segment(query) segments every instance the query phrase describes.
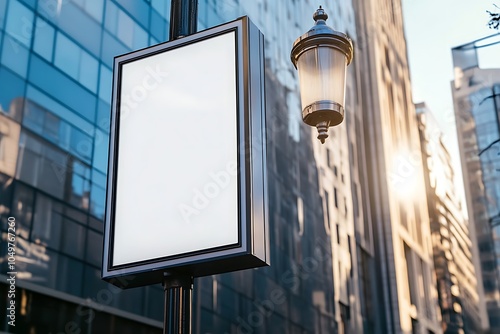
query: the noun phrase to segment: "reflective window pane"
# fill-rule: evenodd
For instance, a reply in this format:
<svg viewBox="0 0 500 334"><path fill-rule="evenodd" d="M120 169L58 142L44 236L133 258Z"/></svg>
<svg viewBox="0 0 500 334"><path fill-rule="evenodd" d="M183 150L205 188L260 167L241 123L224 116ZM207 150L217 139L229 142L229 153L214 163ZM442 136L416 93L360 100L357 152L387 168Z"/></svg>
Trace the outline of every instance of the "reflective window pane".
<svg viewBox="0 0 500 334"><path fill-rule="evenodd" d="M105 27L111 34L115 35L117 30L118 22L118 8L112 2L108 2L106 6L106 12Z"/></svg>
<svg viewBox="0 0 500 334"><path fill-rule="evenodd" d="M0 193L0 213L3 217L2 221L0 225L3 229L7 230L7 219L10 213L13 190L13 185L12 178L7 175L0 174L0 189L3 189Z"/></svg>
<svg viewBox="0 0 500 334"><path fill-rule="evenodd" d="M32 53L29 74L29 80L35 85L39 87L44 87L45 92L73 110L86 119L90 121L94 122L95 116L96 96L62 72L51 66L36 55Z"/></svg>
<svg viewBox="0 0 500 334"><path fill-rule="evenodd" d="M55 65L68 75L76 79L78 77L80 57L80 48L61 33L57 33L56 44L56 48L54 61Z"/></svg>
<svg viewBox="0 0 500 334"><path fill-rule="evenodd" d="M103 220L101 219L97 219L92 216L89 216L89 226L102 234L103 232Z"/></svg>
<svg viewBox="0 0 500 334"><path fill-rule="evenodd" d="M103 188L95 184L92 184L91 191L91 204L90 213L99 218L103 218L104 217L105 205L105 188Z"/></svg>
<svg viewBox="0 0 500 334"><path fill-rule="evenodd" d="M3 27L4 19L5 19L6 9L7 0L0 0L0 27Z"/></svg>
<svg viewBox="0 0 500 334"><path fill-rule="evenodd" d="M23 121L23 125L35 132L41 135L46 139L67 151L72 150L71 153L75 154L79 157L87 161L90 161L90 152L92 148L92 143L89 136L85 136L86 141L90 143L86 145L77 145L71 146L72 135L74 132L83 133L79 129L69 124L56 115L30 100L25 105Z"/></svg>
<svg viewBox="0 0 500 334"><path fill-rule="evenodd" d="M112 73L110 69L103 65L101 65L100 81L99 92L99 97L103 100L109 104L111 103L111 99L112 77Z"/></svg>
<svg viewBox="0 0 500 334"><path fill-rule="evenodd" d="M81 296L82 291L83 275L83 263L63 255L58 255L57 271L56 284L56 289L65 292L78 296Z"/></svg>
<svg viewBox="0 0 500 334"><path fill-rule="evenodd" d="M33 103L27 103L24 111L23 124L25 126L31 130L38 133L43 133L43 127L45 115L45 110L39 107Z"/></svg>
<svg viewBox="0 0 500 334"><path fill-rule="evenodd" d="M81 209L85 210L89 210L90 198L90 171L89 167L78 161L74 159L71 171L71 180L67 187L68 189L67 194L69 194L66 199L70 203L76 206Z"/></svg>
<svg viewBox="0 0 500 334"><path fill-rule="evenodd" d="M97 114L97 118L96 122L99 127L100 128L108 133L109 133L110 129L110 108L111 108L109 104L100 99L99 98L98 105Z"/></svg>
<svg viewBox="0 0 500 334"><path fill-rule="evenodd" d="M100 172L95 169L93 169L92 172L92 182L104 188L106 187L106 174Z"/></svg>
<svg viewBox="0 0 500 334"><path fill-rule="evenodd" d="M82 51L81 56L79 75L79 82L94 93L96 93L97 89L98 65L98 61L87 53Z"/></svg>
<svg viewBox="0 0 500 334"><path fill-rule="evenodd" d="M170 1L168 0L151 0L152 7L153 7L155 11L165 18L169 18L170 8L169 10L170 5Z"/></svg>
<svg viewBox="0 0 500 334"><path fill-rule="evenodd" d="M56 14L58 27L69 37L71 38L92 54L98 56L100 52L101 40L101 35L102 29L99 23L85 12L82 8L66 0L60 2L60 11Z"/></svg>
<svg viewBox="0 0 500 334"><path fill-rule="evenodd" d="M48 22L38 17L36 23L34 45L33 44L34 51L47 60L47 61L52 62L55 30Z"/></svg>
<svg viewBox="0 0 500 334"><path fill-rule="evenodd" d="M85 239L86 235L86 228L83 226L69 219L64 219L62 226L62 234L65 236L62 240L61 250L65 253L74 257L81 259L83 259L84 255Z"/></svg>
<svg viewBox="0 0 500 334"><path fill-rule="evenodd" d="M106 175L97 171L95 168L92 173L91 201L91 208L90 212L95 216L100 218L104 218L105 204L105 200L106 192L105 194L106 182ZM98 229L102 228L100 221Z"/></svg>
<svg viewBox="0 0 500 334"><path fill-rule="evenodd" d="M93 142L92 138L83 132L76 128L72 128L71 134L70 145L70 151L86 162L90 162L92 152L92 148Z"/></svg>
<svg viewBox="0 0 500 334"><path fill-rule="evenodd" d="M93 166L101 172L106 173L107 171L108 156L108 152L109 136L100 130L96 130L96 133L94 145L94 153Z"/></svg>
<svg viewBox="0 0 500 334"><path fill-rule="evenodd" d="M39 188L48 193L61 199L63 198L64 188L68 166L68 155L32 135L22 131L19 144L20 149L17 166L16 177L35 187Z"/></svg>
<svg viewBox="0 0 500 334"><path fill-rule="evenodd" d="M148 46L148 33L142 28L139 25L135 24L134 27L133 41L132 48L135 49L139 49Z"/></svg>
<svg viewBox="0 0 500 334"><path fill-rule="evenodd" d="M48 197L38 193L36 199L36 203L31 240L37 244L49 247L55 250L59 250L61 241L61 231L62 217L60 213L62 210L62 205L59 203L52 200Z"/></svg>
<svg viewBox="0 0 500 334"><path fill-rule="evenodd" d="M4 67L0 67L0 112L8 115L17 121L20 121L22 114L23 101L24 101L23 97L25 86L25 81Z"/></svg>
<svg viewBox="0 0 500 334"><path fill-rule="evenodd" d="M86 261L91 264L97 267L100 267L102 263L102 252L103 238L102 234L97 233L91 230L88 230L87 242L86 251L87 249L86 257Z"/></svg>
<svg viewBox="0 0 500 334"><path fill-rule="evenodd" d="M7 33L18 41L25 46L29 47L31 43L32 33L33 28L34 16L33 12L28 8L16 0L12 0L9 4L5 29Z"/></svg>
<svg viewBox="0 0 500 334"><path fill-rule="evenodd" d="M59 138L60 132L61 122L60 118L49 112L45 113L45 118L43 128L43 132L46 138L47 138L52 141L59 143Z"/></svg>
<svg viewBox="0 0 500 334"><path fill-rule="evenodd" d="M33 215L34 201L34 194L32 189L19 183L17 183L14 190L13 206L12 211L13 216L16 218L16 231L17 235L27 240L28 239L31 227Z"/></svg>
<svg viewBox="0 0 500 334"><path fill-rule="evenodd" d="M4 36L3 45L1 59L2 64L6 67L20 75L22 77L26 77L27 69L29 54L27 49L20 43L18 41L7 35Z"/></svg>
<svg viewBox="0 0 500 334"><path fill-rule="evenodd" d="M84 131L89 134L94 134L94 128L91 123L88 122L82 118L74 112L57 102L32 86L28 85L27 92L26 94L28 99L35 102L47 110L48 110L67 122L73 126ZM68 136L64 135L64 139ZM0 82L0 88L2 83ZM1 70L0 73L1 76Z"/></svg>
<svg viewBox="0 0 500 334"><path fill-rule="evenodd" d="M119 10L118 15L117 36L123 43L129 47L133 47L134 29L134 23L132 19L123 11Z"/></svg>
<svg viewBox="0 0 500 334"><path fill-rule="evenodd" d="M104 4L103 0L71 0L83 9L86 10L84 11L100 23L102 21L102 17Z"/></svg>
<svg viewBox="0 0 500 334"><path fill-rule="evenodd" d="M5 116L0 113L0 175L5 174L12 177L15 175L15 171L17 159L18 151L18 145L20 133L20 125L16 122ZM0 216L4 210L0 207ZM5 190L0 187L0 193Z"/></svg>
<svg viewBox="0 0 500 334"><path fill-rule="evenodd" d="M101 22L103 13L104 1L102 0L86 0L85 3L85 10L94 18L98 21Z"/></svg>
<svg viewBox="0 0 500 334"><path fill-rule="evenodd" d="M167 24L164 18L159 14L155 11L152 11L151 14L150 28L150 32L155 38L157 40L165 41L166 39Z"/></svg>
<svg viewBox="0 0 500 334"><path fill-rule="evenodd" d="M22 267L17 265L18 275L23 277L23 280L29 281L46 287L55 288L59 274L57 265L59 256L58 253L49 249L45 246L31 242L27 242L19 243L18 241L17 246L18 253L24 254L23 263Z"/></svg>

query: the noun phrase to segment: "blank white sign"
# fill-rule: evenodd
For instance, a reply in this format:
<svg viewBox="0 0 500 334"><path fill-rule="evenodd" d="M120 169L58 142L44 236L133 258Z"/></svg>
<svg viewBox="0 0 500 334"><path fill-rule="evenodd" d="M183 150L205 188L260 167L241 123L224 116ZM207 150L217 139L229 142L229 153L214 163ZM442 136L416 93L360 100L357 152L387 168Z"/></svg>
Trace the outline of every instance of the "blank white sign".
<svg viewBox="0 0 500 334"><path fill-rule="evenodd" d="M115 266L234 244L238 242L237 130L237 109L235 31L127 63L122 66L117 170L114 236L112 265Z"/></svg>

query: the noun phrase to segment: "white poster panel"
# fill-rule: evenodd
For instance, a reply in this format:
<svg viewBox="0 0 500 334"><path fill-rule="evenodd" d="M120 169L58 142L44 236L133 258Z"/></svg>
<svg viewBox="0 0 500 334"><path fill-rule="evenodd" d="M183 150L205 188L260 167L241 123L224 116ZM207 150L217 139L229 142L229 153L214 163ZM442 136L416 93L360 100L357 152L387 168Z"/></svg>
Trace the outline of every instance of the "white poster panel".
<svg viewBox="0 0 500 334"><path fill-rule="evenodd" d="M117 166L114 234L112 266L116 266L181 254L238 243L237 122L236 59L235 30L223 34L124 64L122 70L119 104L120 115L118 129Z"/></svg>

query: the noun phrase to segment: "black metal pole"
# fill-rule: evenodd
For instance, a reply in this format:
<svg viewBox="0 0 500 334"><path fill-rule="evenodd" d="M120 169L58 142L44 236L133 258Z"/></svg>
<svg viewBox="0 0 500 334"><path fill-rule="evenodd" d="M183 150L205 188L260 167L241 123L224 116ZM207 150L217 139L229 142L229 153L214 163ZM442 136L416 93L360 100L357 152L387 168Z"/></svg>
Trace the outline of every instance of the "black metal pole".
<svg viewBox="0 0 500 334"><path fill-rule="evenodd" d="M163 284L165 296L164 334L192 334L191 323L192 303L193 277L188 275L181 275L173 276L165 274ZM171 0L170 27L169 39L170 41L196 33L197 27L197 14L198 0Z"/></svg>
<svg viewBox="0 0 500 334"><path fill-rule="evenodd" d="M198 0L171 0L170 25L170 31L169 40L171 41L195 33L197 29Z"/></svg>
<svg viewBox="0 0 500 334"><path fill-rule="evenodd" d="M192 293L193 289L193 276L165 276L164 279L163 285L165 293L165 308L164 325L163 334L191 334Z"/></svg>

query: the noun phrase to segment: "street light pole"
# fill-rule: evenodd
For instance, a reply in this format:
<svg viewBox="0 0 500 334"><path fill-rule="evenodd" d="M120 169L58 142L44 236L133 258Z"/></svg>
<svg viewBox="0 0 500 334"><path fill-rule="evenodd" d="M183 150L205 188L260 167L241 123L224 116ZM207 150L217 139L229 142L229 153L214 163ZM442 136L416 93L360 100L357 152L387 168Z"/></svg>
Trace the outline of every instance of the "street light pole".
<svg viewBox="0 0 500 334"><path fill-rule="evenodd" d="M193 276L169 276L165 274L163 285L165 293L165 306L164 325L163 334L191 334L191 324L192 302L193 280Z"/></svg>
<svg viewBox="0 0 500 334"><path fill-rule="evenodd" d="M164 273L163 287L165 295L164 318L164 323L163 334L192 334L191 322L192 306L192 297L194 278L189 275L172 275ZM197 27L197 16L198 0L171 0L170 27L169 39L170 41L196 33Z"/></svg>
<svg viewBox="0 0 500 334"><path fill-rule="evenodd" d="M196 33L197 28L198 0L171 0L170 25L170 30L169 39L170 41L186 36Z"/></svg>

